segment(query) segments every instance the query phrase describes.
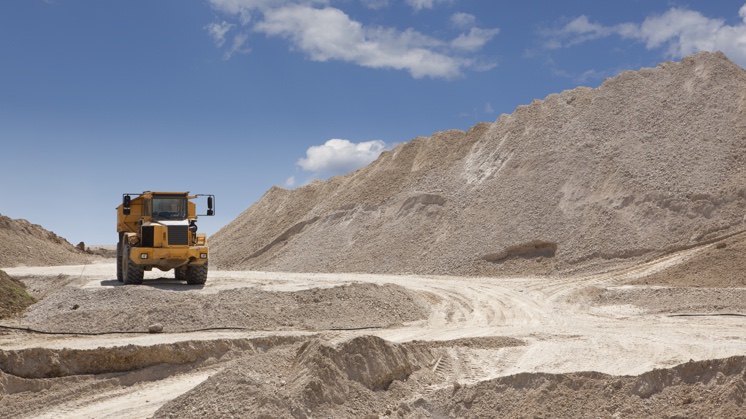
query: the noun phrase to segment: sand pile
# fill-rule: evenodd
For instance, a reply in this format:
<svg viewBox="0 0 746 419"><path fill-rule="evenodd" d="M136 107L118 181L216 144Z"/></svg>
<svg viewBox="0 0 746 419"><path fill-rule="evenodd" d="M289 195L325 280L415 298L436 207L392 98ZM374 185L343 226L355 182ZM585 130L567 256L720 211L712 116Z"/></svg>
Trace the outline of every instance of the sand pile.
<svg viewBox="0 0 746 419"><path fill-rule="evenodd" d="M63 238L37 224L33 224L23 219L13 219L0 215L0 267L12 267L22 265L40 266L85 263L89 258L84 252L76 248Z"/></svg>
<svg viewBox="0 0 746 419"><path fill-rule="evenodd" d="M500 117L496 122L477 125L466 132L448 131L415 139L381 155L377 161L356 172L291 191L275 187L268 191L261 199L211 238L213 265L225 269L343 272L471 274L494 274L512 271L548 273L574 266L587 265L675 250L743 230L746 204L746 146L746 72L722 54L704 52L650 69L623 72L594 89L582 87L549 96Z"/></svg>

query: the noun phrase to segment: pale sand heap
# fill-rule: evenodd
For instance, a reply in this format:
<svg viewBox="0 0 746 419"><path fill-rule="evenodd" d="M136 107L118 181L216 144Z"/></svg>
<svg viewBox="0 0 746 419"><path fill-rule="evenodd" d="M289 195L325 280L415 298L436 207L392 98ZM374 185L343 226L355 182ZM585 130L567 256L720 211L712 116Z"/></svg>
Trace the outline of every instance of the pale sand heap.
<svg viewBox="0 0 746 419"><path fill-rule="evenodd" d="M210 238L214 265L223 269L244 269L319 272L428 273L468 275L485 275L513 272L550 273L581 266L596 266L618 258L648 257L743 230L746 205L746 146L746 71L719 53L699 53L676 63L666 62L653 69L623 72L595 89L581 87L537 100L492 123L479 124L468 131L445 131L400 145L366 167L348 175L314 183L292 191L276 187Z"/></svg>

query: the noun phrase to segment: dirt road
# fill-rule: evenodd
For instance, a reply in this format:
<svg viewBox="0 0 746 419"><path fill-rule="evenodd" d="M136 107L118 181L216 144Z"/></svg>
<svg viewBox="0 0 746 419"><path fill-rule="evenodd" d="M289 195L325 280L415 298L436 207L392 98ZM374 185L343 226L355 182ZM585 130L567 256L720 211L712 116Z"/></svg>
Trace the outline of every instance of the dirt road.
<svg viewBox="0 0 746 419"><path fill-rule="evenodd" d="M414 341L444 341L465 342L497 337L513 339L518 345L443 345L449 364L429 366L438 372L437 382L429 384L427 391L459 383L465 385L524 372L560 373L594 371L612 375L634 375L691 361L730 357L746 353L744 289L701 290L696 303L660 297L661 293L677 293L676 289L623 285L631 281L680 263L708 248L704 246L624 269L601 274L551 278L490 278L211 271L205 288L191 288L151 272L141 287L123 287L113 280L114 263L103 263L83 266L5 269L11 276L25 280L31 291L51 302L58 295L67 295L55 303L58 310L31 311L23 318L3 324L45 330L64 330L64 315L80 314L68 306L75 304L89 310L78 325L68 324L68 328L83 327L100 332L118 332L110 322L91 328L90 317L98 317L107 307L119 309L118 304L133 304L133 299L151 298L160 309L176 311L188 301L201 301L216 313L226 306L237 318L216 316L232 324L216 325L200 330L179 331L166 322L163 333L102 334L93 336L40 334L6 330L0 333L0 344L8 366L11 358L23 359L32 349L36 355L48 350L59 363L63 348L69 359L74 349L90 357L106 351L130 356L135 347L149 353L165 351L164 345L185 345L178 351L197 354L180 363L168 358L169 369L157 363L75 372L74 362L68 359L69 374L49 374L36 379L59 380L58 375L94 374L83 393L55 390L55 383L45 384L45 405L32 409L20 407L27 399L20 390L5 397L17 408L10 413L41 417L145 417L226 367L246 343L265 338L265 345L272 345L273 339L305 339L312 335L330 344L341 344L359 336L376 336L400 345ZM360 298L338 297L333 308L347 313L345 327L293 327L300 318L275 328L269 323L260 328L244 327L231 330L214 330L220 326L234 326L238 317L244 317L227 298L238 293L264 292L268 295L313 292L318 301L331 301L330 292L354 292L360 284L400 288L420 299L414 301L425 309L419 318L398 323L375 315L376 303L368 308ZM249 313L280 313L267 298L244 309ZM5 380L6 391L24 380L32 380L30 373L17 366L22 381ZM104 291L123 301L97 301ZM126 384L112 374L131 371ZM379 307L385 309L389 294L381 294ZM137 368L145 368L139 377L130 376ZM181 303L166 299L177 294Z"/></svg>

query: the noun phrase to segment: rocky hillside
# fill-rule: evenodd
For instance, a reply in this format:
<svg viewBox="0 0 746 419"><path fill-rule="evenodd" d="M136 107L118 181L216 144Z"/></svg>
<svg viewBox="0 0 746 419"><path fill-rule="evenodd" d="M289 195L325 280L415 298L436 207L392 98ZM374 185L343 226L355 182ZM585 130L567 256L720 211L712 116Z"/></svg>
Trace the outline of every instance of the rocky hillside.
<svg viewBox="0 0 746 419"><path fill-rule="evenodd" d="M36 224L31 223L23 219L12 219L0 214L0 267L12 267L20 265L37 266L71 264L83 263L90 258L64 239Z"/></svg>
<svg viewBox="0 0 746 419"><path fill-rule="evenodd" d="M476 275L506 272L517 265L538 273L653 254L693 245L743 230L746 197L746 71L719 53L700 53L676 62L666 62L655 68L624 72L594 88L581 87L537 100L492 123L479 124L468 131L448 131L417 138L381 155L377 161L358 171L291 191L276 187L211 238L214 266L227 269L288 270L293 271L423 273Z"/></svg>

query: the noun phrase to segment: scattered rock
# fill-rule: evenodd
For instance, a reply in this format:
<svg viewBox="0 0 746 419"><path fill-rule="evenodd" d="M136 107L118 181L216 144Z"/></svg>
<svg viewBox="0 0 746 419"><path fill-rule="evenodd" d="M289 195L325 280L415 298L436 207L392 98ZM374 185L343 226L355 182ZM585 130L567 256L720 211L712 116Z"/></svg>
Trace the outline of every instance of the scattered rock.
<svg viewBox="0 0 746 419"><path fill-rule="evenodd" d="M161 333L163 330L163 325L160 323L153 323L155 324L151 324L148 328L149 333Z"/></svg>

